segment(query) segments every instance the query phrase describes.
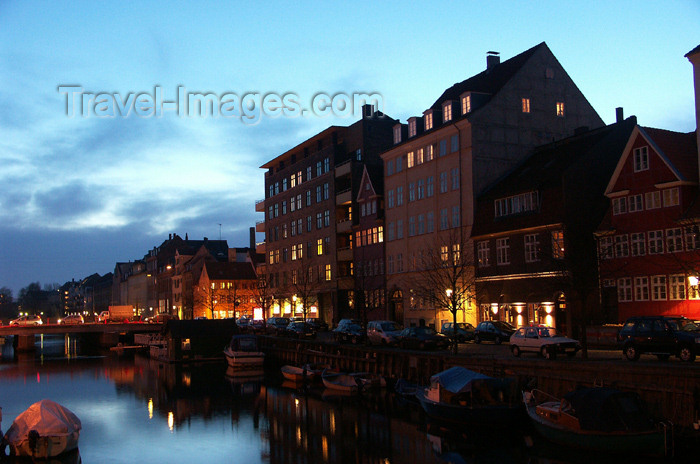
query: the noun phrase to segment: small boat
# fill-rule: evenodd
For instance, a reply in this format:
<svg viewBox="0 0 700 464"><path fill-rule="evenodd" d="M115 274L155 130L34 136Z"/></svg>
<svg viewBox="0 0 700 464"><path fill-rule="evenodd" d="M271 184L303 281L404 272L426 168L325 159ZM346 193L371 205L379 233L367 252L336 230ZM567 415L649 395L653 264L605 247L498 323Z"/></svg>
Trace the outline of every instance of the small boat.
<svg viewBox="0 0 700 464"><path fill-rule="evenodd" d="M306 364L301 367L290 365L285 365L281 367L281 371L284 378L291 381L300 383L305 382L312 382L319 378L325 367L312 364Z"/></svg>
<svg viewBox="0 0 700 464"><path fill-rule="evenodd" d="M350 373L349 375L354 376L358 385L360 391L368 391L373 389L377 389L386 387L386 381L384 377L380 375L367 372Z"/></svg>
<svg viewBox="0 0 700 464"><path fill-rule="evenodd" d="M2 439L3 452L6 445L10 447L10 455L45 459L52 458L69 452L77 448L81 426L81 422L77 416L65 407L48 399L44 399L32 405L17 417Z"/></svg>
<svg viewBox="0 0 700 464"><path fill-rule="evenodd" d="M349 392L359 392L359 387L358 378L350 374L336 371L328 369L324 369L321 375L322 380L325 387L330 390Z"/></svg>
<svg viewBox="0 0 700 464"><path fill-rule="evenodd" d="M229 345L225 347L224 352L228 365L235 369L260 369L263 367L265 355L259 350L256 336L251 334L243 334L239 335L234 335L231 339Z"/></svg>
<svg viewBox="0 0 700 464"><path fill-rule="evenodd" d="M624 392L611 388L596 387L578 389L568 393L562 398L557 398L538 390L522 393L528 415L538 433L550 441L569 447L612 453L664 456L669 448L672 431L666 424L654 422L647 413L638 394L631 392Z"/></svg>
<svg viewBox="0 0 700 464"><path fill-rule="evenodd" d="M465 425L497 427L509 426L518 419L522 406L519 401L514 379L500 378L494 378L461 367L456 366L432 376L430 387L416 390L416 396L423 409L430 418L437 421Z"/></svg>
<svg viewBox="0 0 700 464"><path fill-rule="evenodd" d="M415 401L416 399L416 393L420 390L424 388L417 384L409 382L405 379L399 378L394 386L394 391L398 396L404 400Z"/></svg>

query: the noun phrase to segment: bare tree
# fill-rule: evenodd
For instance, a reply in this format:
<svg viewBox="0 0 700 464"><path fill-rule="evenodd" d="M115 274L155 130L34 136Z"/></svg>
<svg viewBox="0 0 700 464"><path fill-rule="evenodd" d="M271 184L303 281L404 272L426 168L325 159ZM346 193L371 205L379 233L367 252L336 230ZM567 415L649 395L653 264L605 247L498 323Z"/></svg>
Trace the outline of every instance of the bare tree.
<svg viewBox="0 0 700 464"><path fill-rule="evenodd" d="M206 317L213 319L214 311L225 304L226 295L219 290L214 288L211 283L206 284L201 284L195 288L194 295L194 309L202 307L204 308Z"/></svg>
<svg viewBox="0 0 700 464"><path fill-rule="evenodd" d="M418 260L419 272L415 277L411 277L409 285L414 291L416 297L439 308L447 309L452 315L454 331L452 336L453 348L456 354L457 348L456 328L457 322L457 316L460 311L470 311L470 303L476 292L474 252L471 242L458 227L437 235L435 240L430 243L428 248L422 251L422 257Z"/></svg>
<svg viewBox="0 0 700 464"><path fill-rule="evenodd" d="M295 260L295 265L291 268L292 275L286 290L292 295L292 299L296 305L295 299L301 303L304 321L307 319L309 309L317 300L317 295L321 287L323 276L316 274L316 268L312 259L300 257Z"/></svg>

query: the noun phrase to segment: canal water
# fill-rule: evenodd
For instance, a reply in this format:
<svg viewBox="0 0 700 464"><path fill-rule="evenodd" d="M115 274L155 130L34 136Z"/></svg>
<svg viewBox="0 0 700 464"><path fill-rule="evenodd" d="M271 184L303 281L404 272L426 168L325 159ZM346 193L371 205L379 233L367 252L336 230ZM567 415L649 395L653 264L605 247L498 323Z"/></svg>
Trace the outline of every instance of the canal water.
<svg viewBox="0 0 700 464"><path fill-rule="evenodd" d="M428 421L418 405L387 392L361 396L340 396L320 387L298 388L283 381L277 369L243 375L232 372L223 364L188 366L161 363L140 355L92 352L82 349L79 340L61 337L37 337L36 353L14 353L10 340L3 346L0 367L0 405L3 417L2 430L6 431L15 417L36 401L47 398L66 406L82 420L79 451L54 462L72 463L246 463L374 463L387 464L410 463L619 463L620 457L583 454L574 450L562 449L539 439L524 422L503 430L472 430L445 427Z"/></svg>

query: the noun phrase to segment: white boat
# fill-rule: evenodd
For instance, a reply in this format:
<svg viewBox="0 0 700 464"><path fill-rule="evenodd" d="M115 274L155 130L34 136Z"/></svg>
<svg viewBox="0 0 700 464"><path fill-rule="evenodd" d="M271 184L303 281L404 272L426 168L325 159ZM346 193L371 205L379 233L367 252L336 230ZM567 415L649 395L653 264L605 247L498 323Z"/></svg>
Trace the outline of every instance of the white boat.
<svg viewBox="0 0 700 464"><path fill-rule="evenodd" d="M229 344L223 351L229 366L235 369L262 369L264 362L265 354L259 350L256 336L251 334L233 335Z"/></svg>
<svg viewBox="0 0 700 464"><path fill-rule="evenodd" d="M359 388L358 379L353 375L336 371L325 369L321 375L324 385L327 389L346 392L357 392Z"/></svg>
<svg viewBox="0 0 700 464"><path fill-rule="evenodd" d="M71 451L78 447L78 441L81 428L81 422L78 417L69 410L61 405L50 400L46 399L35 403L17 417L3 438L3 449L6 444L10 449L10 455L21 456L43 459L52 458Z"/></svg>
<svg viewBox="0 0 700 464"><path fill-rule="evenodd" d="M291 381L296 382L314 381L319 378L325 366L321 366L312 364L306 364L301 367L290 365L285 365L281 367L281 372L284 378Z"/></svg>

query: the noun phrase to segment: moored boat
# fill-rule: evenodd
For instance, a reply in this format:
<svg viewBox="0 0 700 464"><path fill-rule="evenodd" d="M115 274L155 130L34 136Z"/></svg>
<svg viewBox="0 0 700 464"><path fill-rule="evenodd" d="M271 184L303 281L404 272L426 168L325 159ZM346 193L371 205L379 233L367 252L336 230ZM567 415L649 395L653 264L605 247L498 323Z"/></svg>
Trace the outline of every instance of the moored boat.
<svg viewBox="0 0 700 464"><path fill-rule="evenodd" d="M3 453L6 446L10 447L10 455L21 456L43 459L52 458L71 451L77 448L81 427L81 422L77 416L65 407L48 399L44 399L32 405L17 417L2 439L2 445Z"/></svg>
<svg viewBox="0 0 700 464"><path fill-rule="evenodd" d="M281 372L284 378L291 381L300 383L303 382L309 382L314 381L319 378L325 367L326 366L319 366L312 364L306 364L301 367L290 365L285 365L281 367Z"/></svg>
<svg viewBox="0 0 700 464"><path fill-rule="evenodd" d="M466 425L498 427L511 425L521 414L522 406L519 402L514 379L500 378L495 378L457 366L432 376L430 386L424 389L420 388L416 391L416 396L423 409L430 418L437 421L454 423Z"/></svg>
<svg viewBox="0 0 700 464"><path fill-rule="evenodd" d="M327 389L348 392L357 392L359 389L358 379L353 375L328 369L324 369L321 375L322 380L324 385Z"/></svg>
<svg viewBox="0 0 700 464"><path fill-rule="evenodd" d="M578 389L567 394L562 398L556 398L538 390L523 393L523 398L529 418L539 434L552 442L575 448L614 453L662 456L666 454L671 442L672 431L669 425L653 421L646 411L638 395L632 392L623 392L612 388L596 387Z"/></svg>
<svg viewBox="0 0 700 464"><path fill-rule="evenodd" d="M228 365L235 369L261 369L264 363L265 354L259 350L256 336L251 334L242 334L240 335L234 335L231 339L229 345L225 347L224 352Z"/></svg>

